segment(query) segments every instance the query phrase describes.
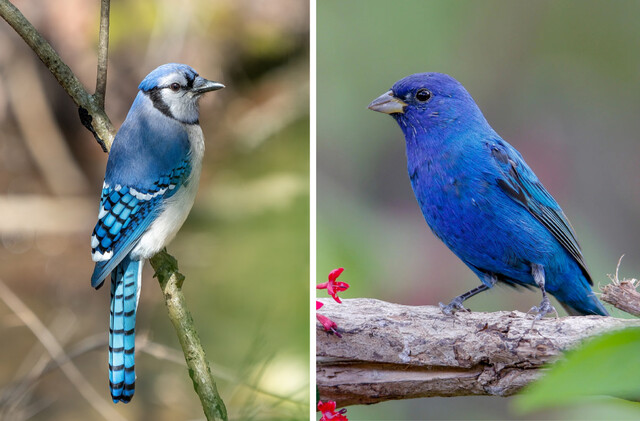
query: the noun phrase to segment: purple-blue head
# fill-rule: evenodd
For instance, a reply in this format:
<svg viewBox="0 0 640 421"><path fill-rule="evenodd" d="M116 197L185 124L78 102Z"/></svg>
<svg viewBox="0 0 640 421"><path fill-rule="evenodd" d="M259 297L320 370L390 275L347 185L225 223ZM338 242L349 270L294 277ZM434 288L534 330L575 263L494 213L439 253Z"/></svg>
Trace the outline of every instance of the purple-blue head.
<svg viewBox="0 0 640 421"><path fill-rule="evenodd" d="M397 120L406 136L429 131L434 128L440 131L450 128L460 128L475 123L488 124L471 96L461 84L451 76L440 73L417 73L404 78L395 83L392 89L377 98L367 107L371 110L391 115Z"/></svg>

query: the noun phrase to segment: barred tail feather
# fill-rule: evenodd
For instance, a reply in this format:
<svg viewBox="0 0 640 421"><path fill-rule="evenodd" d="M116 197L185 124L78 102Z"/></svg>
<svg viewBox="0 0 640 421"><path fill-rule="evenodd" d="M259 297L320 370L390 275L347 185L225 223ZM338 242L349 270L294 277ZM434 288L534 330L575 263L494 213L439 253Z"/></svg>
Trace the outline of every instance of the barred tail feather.
<svg viewBox="0 0 640 421"><path fill-rule="evenodd" d="M109 379L111 393L114 403L121 401L125 403L129 402L134 394L135 386L135 364L134 360L135 338L135 320L142 265L142 261L131 260L128 255L116 268L112 273L109 342Z"/></svg>

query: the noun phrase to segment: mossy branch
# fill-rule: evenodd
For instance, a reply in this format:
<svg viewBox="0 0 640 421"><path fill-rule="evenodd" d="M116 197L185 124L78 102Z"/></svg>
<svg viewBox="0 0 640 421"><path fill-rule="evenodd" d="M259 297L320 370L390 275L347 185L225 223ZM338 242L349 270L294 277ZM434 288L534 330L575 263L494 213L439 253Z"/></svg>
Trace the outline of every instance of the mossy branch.
<svg viewBox="0 0 640 421"><path fill-rule="evenodd" d="M89 94L71 70L62 60L53 48L14 5L9 0L0 0L0 15L24 40L50 71L79 108L80 119L83 125L90 130L105 152L110 150L116 132L104 110L104 98L106 90L106 77L110 0L101 0L101 19L96 94ZM162 252L150 259L164 295L169 317L176 330L195 389L201 401L205 415L208 420L227 420L226 408L218 392L192 318L182 291L184 276L178 272L176 259L163 250Z"/></svg>
<svg viewBox="0 0 640 421"><path fill-rule="evenodd" d="M207 420L227 420L226 408L217 390L204 350L201 345L192 317L188 309L182 289L185 277L179 272L176 259L164 250L149 260L163 291L169 317L175 328L184 353L189 372L195 390L200 398Z"/></svg>
<svg viewBox="0 0 640 421"><path fill-rule="evenodd" d="M95 96L88 93L72 71L62 60L58 54L16 7L9 0L0 0L0 15L24 40L49 70L80 109L85 111L86 119L81 119L83 123L94 135L99 142L103 142L102 146L105 152L109 150L116 132L104 110Z"/></svg>

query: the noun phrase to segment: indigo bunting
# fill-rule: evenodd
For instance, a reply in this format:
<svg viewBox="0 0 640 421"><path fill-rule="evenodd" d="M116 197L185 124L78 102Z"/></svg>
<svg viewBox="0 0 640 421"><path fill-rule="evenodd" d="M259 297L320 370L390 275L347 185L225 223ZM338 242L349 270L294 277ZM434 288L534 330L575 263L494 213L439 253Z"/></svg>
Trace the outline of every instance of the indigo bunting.
<svg viewBox="0 0 640 421"><path fill-rule="evenodd" d="M440 304L446 314L463 309L463 301L490 288L499 281L512 286L538 287L542 294L542 302L531 309L537 320L554 311L546 292L553 295L571 315L609 315L591 289L593 283L573 229L560 207L526 163L519 152L497 134L488 123L471 96L460 83L448 75L437 73L422 73L409 76L395 83L391 89L370 103L369 109L391 115L397 121L405 137L408 172L414 193L429 227L481 280L481 285L453 299L449 305Z"/></svg>

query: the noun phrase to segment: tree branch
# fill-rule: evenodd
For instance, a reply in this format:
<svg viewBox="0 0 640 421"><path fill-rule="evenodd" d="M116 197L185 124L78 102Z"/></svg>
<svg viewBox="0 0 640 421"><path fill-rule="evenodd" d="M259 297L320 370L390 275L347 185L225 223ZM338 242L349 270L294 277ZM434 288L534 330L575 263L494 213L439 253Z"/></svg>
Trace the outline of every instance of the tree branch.
<svg viewBox="0 0 640 421"><path fill-rule="evenodd" d="M621 310L640 318L640 292L636 291L640 281L637 279L626 279L620 280L619 275L619 271L624 254L622 255L618 262L614 276L609 275L611 282L602 288L601 300L606 302Z"/></svg>
<svg viewBox="0 0 640 421"><path fill-rule="evenodd" d="M12 3L7 0L0 0L0 15L24 40L37 55L80 109L85 111L86 115L83 123L94 135L98 141L104 143L103 150L108 151L115 135L115 130L104 110L98 103L95 98L87 92L70 68L65 64L53 48L38 32L33 26Z"/></svg>
<svg viewBox="0 0 640 421"><path fill-rule="evenodd" d="M163 250L152 258L150 262L154 270L164 294L166 304L170 319L174 327L183 350L191 378L196 392L200 398L207 420L227 420L226 408L219 394L203 349L182 291L182 286L185 278L178 270L176 259Z"/></svg>
<svg viewBox="0 0 640 421"><path fill-rule="evenodd" d="M327 334L319 324L316 334L317 383L321 400L335 400L339 406L375 403L395 399L441 396L486 395L509 396L540 376L544 365L555 360L564 351L577 345L586 338L608 330L640 325L640 321L594 316L566 317L557 319L547 318L536 322L532 328L532 318L520 312L470 313L458 313L454 316L445 316L439 308L431 306L416 307L393 304L371 299L346 299L341 306L329 299L323 299L324 306L320 312L337 323L343 339Z"/></svg>
<svg viewBox="0 0 640 421"><path fill-rule="evenodd" d="M150 259L162 288L170 319L176 329L196 392L199 396L206 416L208 420L227 420L226 408L218 392L203 349L181 289L185 277L177 271L177 260L164 251ZM5 19L33 50L79 107L80 118L83 125L90 130L105 152L110 150L115 135L115 131L99 100L95 96L88 94L71 70L62 60L56 52L14 5L7 0L0 0L0 16ZM109 0L101 0L100 46L96 94L106 87L106 76L108 36ZM103 92L101 101L105 101Z"/></svg>
<svg viewBox="0 0 640 421"><path fill-rule="evenodd" d="M94 96L98 106L103 109L105 108L105 100L107 80L107 62L108 56L109 28L110 0L101 0L101 6L100 25L98 49L98 60L97 69L96 90Z"/></svg>
<svg viewBox="0 0 640 421"><path fill-rule="evenodd" d="M619 309L640 318L640 292L636 291L640 281L636 279L625 280L619 281L615 281L604 286L600 298L604 301L614 306Z"/></svg>

